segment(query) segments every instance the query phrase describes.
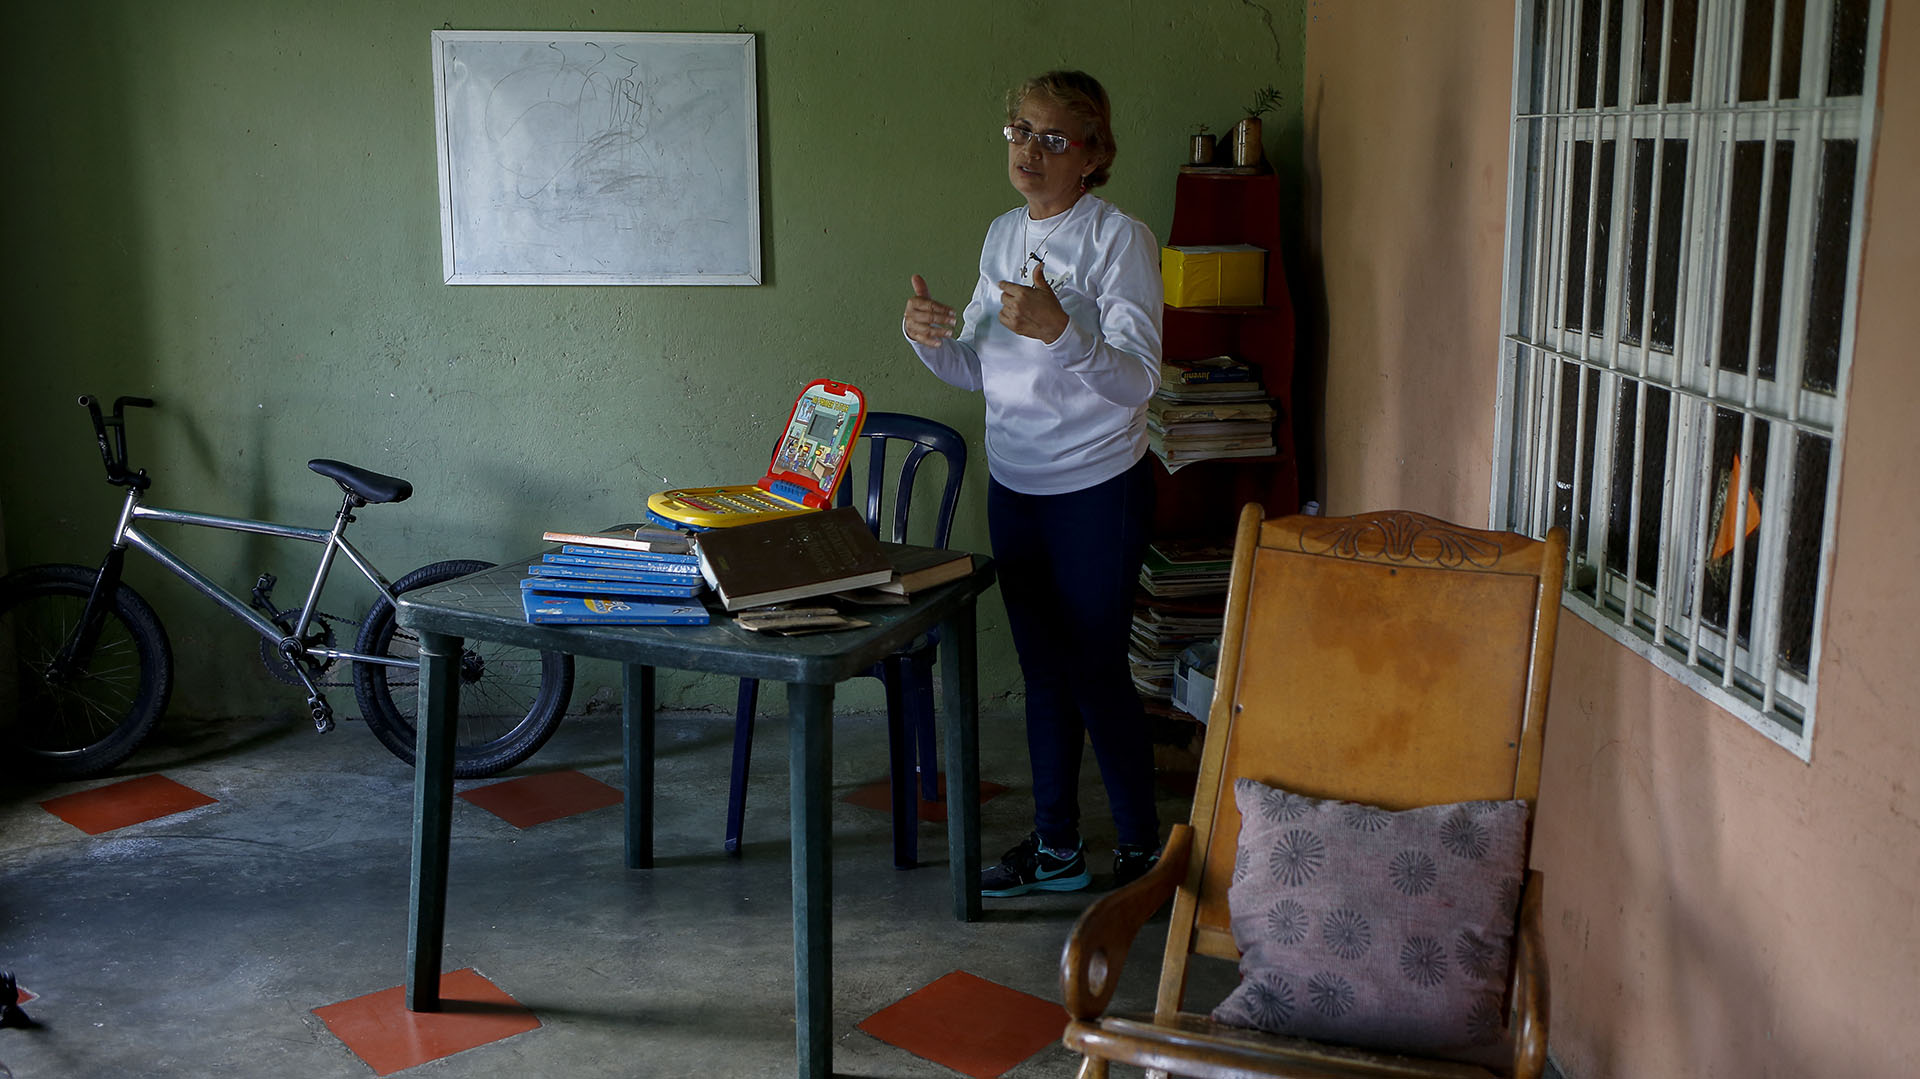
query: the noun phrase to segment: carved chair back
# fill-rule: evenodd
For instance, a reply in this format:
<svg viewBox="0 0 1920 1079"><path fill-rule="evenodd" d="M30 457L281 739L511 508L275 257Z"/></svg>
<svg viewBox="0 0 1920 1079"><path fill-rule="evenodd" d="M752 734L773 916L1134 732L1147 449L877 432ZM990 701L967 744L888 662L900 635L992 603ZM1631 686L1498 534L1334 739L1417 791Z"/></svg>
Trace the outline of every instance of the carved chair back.
<svg viewBox="0 0 1920 1079"><path fill-rule="evenodd" d="M1264 520L1259 505L1247 506L1240 521L1216 688L1192 815L1193 851L1186 885L1176 893L1155 1015L1164 1022L1180 1009L1190 953L1238 960L1226 907L1240 824L1231 784L1242 775L1302 794L1398 809L1467 800L1537 798L1545 708L1564 568L1564 534L1537 541L1517 534L1475 530L1404 510L1337 518L1294 516Z"/></svg>

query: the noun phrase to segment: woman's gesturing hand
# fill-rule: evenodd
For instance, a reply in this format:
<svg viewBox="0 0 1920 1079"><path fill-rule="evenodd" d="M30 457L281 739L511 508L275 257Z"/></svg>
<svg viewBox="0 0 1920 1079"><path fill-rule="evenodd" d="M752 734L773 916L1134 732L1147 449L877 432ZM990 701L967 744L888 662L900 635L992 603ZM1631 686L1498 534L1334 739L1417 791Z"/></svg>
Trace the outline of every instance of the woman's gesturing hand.
<svg viewBox="0 0 1920 1079"><path fill-rule="evenodd" d="M928 286L921 275L915 274L910 277L914 295L908 300L903 317L906 334L912 341L935 348L954 335L956 317L953 308L930 299Z"/></svg>
<svg viewBox="0 0 1920 1079"><path fill-rule="evenodd" d="M998 318L1001 323L1018 334L1050 344L1059 338L1070 322L1044 273L1044 263L1036 262L1033 273L1034 286L1030 287L1007 281L1001 281L1002 303Z"/></svg>

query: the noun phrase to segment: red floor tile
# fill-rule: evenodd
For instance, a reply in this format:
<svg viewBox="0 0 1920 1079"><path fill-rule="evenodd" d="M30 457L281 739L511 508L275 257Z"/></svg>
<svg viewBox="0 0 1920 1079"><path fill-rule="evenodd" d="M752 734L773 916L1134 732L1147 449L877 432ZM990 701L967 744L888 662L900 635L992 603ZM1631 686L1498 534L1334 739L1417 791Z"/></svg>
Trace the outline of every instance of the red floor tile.
<svg viewBox="0 0 1920 1079"><path fill-rule="evenodd" d="M886 778L858 787L842 798L843 802L883 813L891 813L890 783ZM933 800L918 799L918 817L921 821L943 823L948 819L946 796L946 777L942 772L937 778L939 797ZM982 780L979 785L979 800L982 804L1010 789L1004 785Z"/></svg>
<svg viewBox="0 0 1920 1079"><path fill-rule="evenodd" d="M214 799L157 773L51 799L40 803L47 811L89 834L97 834L216 803Z"/></svg>
<svg viewBox="0 0 1920 1079"><path fill-rule="evenodd" d="M621 803L624 797L620 790L573 770L517 778L462 792L460 797L521 828Z"/></svg>
<svg viewBox="0 0 1920 1079"><path fill-rule="evenodd" d="M862 1031L920 1057L978 1079L995 1079L1062 1037L1069 1018L1063 1007L1050 1001L994 983L963 971L952 972L857 1024Z"/></svg>
<svg viewBox="0 0 1920 1079"><path fill-rule="evenodd" d="M313 1009L332 1033L379 1075L386 1075L540 1027L539 1018L470 967L442 975L440 1013L417 1013L406 1010L404 985Z"/></svg>

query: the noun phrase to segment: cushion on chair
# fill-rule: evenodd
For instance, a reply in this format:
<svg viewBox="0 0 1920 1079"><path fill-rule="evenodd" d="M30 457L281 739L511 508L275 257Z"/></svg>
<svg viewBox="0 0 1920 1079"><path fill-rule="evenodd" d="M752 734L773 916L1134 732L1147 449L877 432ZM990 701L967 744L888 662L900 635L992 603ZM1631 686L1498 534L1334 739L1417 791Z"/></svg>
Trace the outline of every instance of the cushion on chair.
<svg viewBox="0 0 1920 1079"><path fill-rule="evenodd" d="M1422 1053L1484 1063L1499 1059L1505 1039L1509 952L1521 887L1528 807L1524 801L1466 802L1393 812L1371 806L1305 797L1241 777L1234 791L1242 822L1229 898L1233 936L1241 954L1242 983L1212 1013L1217 1021L1300 1037L1405 1053Z"/></svg>

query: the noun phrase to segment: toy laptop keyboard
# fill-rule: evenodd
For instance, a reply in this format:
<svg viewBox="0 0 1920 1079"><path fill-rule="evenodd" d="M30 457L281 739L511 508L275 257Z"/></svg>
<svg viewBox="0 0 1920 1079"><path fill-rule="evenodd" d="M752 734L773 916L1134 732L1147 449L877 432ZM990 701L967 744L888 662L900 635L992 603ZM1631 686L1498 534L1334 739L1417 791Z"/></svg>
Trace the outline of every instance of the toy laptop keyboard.
<svg viewBox="0 0 1920 1079"><path fill-rule="evenodd" d="M821 379L808 384L798 398L766 474L755 484L667 490L648 497L648 519L665 527L702 529L733 526L827 508L847 469L850 451L865 421L865 403L863 393L852 385Z"/></svg>

